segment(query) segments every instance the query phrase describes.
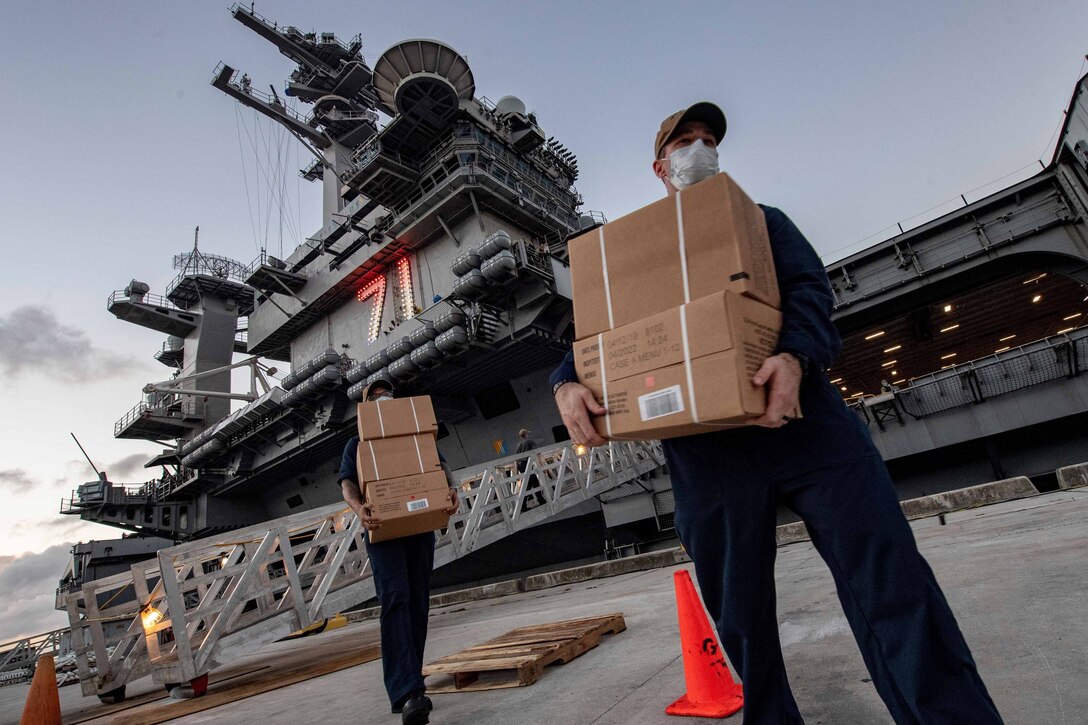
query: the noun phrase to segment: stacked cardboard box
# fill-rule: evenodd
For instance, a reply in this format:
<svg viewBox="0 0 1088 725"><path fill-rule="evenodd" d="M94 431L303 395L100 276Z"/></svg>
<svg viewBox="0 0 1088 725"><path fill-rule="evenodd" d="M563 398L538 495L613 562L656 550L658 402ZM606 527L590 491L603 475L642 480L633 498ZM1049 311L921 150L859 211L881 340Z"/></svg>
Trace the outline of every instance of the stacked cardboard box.
<svg viewBox="0 0 1088 725"><path fill-rule="evenodd" d="M593 421L601 436L614 439L667 438L740 425L765 411L765 390L752 386L750 379L775 346L781 325L779 293L764 214L726 174L719 174L574 239L569 243L575 311L575 364L579 381L593 392L610 412Z"/></svg>
<svg viewBox="0 0 1088 725"><path fill-rule="evenodd" d="M359 403L357 421L360 440L356 463L366 501L373 506L374 515L381 519L381 526L369 532L370 542L379 542L434 530L445 526L449 517L443 510L447 504L448 486L436 446L437 423L429 396L406 398Z"/></svg>

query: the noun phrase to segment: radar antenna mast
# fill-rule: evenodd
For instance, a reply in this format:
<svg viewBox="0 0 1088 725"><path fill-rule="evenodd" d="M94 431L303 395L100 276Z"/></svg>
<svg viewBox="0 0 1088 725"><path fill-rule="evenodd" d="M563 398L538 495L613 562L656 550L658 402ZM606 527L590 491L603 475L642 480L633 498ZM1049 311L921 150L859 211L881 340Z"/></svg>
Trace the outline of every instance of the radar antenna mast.
<svg viewBox="0 0 1088 725"><path fill-rule="evenodd" d="M99 471L94 464L85 450L72 431L70 434L85 457L91 467L95 472L99 480L106 480L105 474Z"/></svg>

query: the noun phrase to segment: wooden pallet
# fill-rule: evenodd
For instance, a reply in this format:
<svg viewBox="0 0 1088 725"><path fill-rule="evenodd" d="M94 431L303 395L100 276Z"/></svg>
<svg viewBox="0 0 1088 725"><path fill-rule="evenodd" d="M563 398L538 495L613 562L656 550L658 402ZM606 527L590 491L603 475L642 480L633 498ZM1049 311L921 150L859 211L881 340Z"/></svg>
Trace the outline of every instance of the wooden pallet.
<svg viewBox="0 0 1088 725"><path fill-rule="evenodd" d="M519 628L471 648L429 663L423 669L424 676L443 675L442 680L426 688L429 693L476 691L527 686L539 679L545 667L556 662L564 664L598 645L603 634L623 632L626 628L622 612L608 615L542 624Z"/></svg>

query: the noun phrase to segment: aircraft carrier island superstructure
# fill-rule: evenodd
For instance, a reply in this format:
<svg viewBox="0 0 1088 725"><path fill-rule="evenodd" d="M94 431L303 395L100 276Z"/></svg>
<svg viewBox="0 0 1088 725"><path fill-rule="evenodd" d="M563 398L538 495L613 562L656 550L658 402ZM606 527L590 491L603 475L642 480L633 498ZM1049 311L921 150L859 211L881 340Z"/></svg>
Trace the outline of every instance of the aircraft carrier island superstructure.
<svg viewBox="0 0 1088 725"><path fill-rule="evenodd" d="M546 378L569 344L571 306L564 243L572 232L600 222L599 216L580 213L577 159L561 143L548 136L522 101L510 95L494 103L477 95L472 71L460 53L436 40L410 40L393 46L371 68L362 58L358 36L346 45L330 33L315 34L272 23L240 5L232 15L299 65L286 84L285 95L312 106L308 117L290 110L280 97L259 92L247 76L224 64L215 70L212 86L283 125L317 156L300 174L323 185L324 226L282 260L263 253L249 266L195 249L174 259L178 274L162 299L137 280L109 298L113 315L168 335L157 358L176 372L174 378L146 387L145 398L114 426L116 437L160 441L170 447L148 464L166 466L165 476L119 502L107 481L83 486L68 511L135 531L186 539L328 504L341 496L335 483L341 450L354 428L354 404L367 381L379 376L432 396L441 424L439 447L452 468L460 469L501 457L522 426L550 444L559 423ZM250 375L250 389L231 392L231 366ZM268 365L292 368L276 385ZM379 112L390 118L379 131Z"/></svg>
<svg viewBox="0 0 1088 725"><path fill-rule="evenodd" d="M161 298L136 279L108 299L112 314L167 336L156 356L174 375L144 388L144 398L114 425L116 437L162 442L165 450L147 463L164 475L141 485L87 482L63 504L61 512L182 543L339 503L336 475L362 386L380 375L433 398L440 422L439 449L463 483L466 501L440 545L436 584L471 581L593 555L616 555L672 533L672 489L659 447L653 442L617 444L587 452L568 445L546 379L573 336L566 239L604 221L600 215L581 211L576 158L512 95L493 103L478 95L466 58L437 40L409 40L391 47L370 67L361 56L361 43L278 25L239 5L232 15L298 64L283 93L311 107L307 116L290 109L277 91L265 95L246 74L221 64L211 85L288 129L316 158L300 174L323 185L324 225L282 260L263 253L249 265L194 249L173 259L179 273ZM1035 176L828 266L845 353L828 374L872 431L904 498L1019 475L1053 479L1056 468L1088 460L1088 190L1088 96L1084 77L1078 82L1053 159ZM524 426L539 446L526 465L505 449ZM583 487L575 501L562 477L568 474ZM78 591L82 579L69 571L61 587ZM546 496L524 490L538 480L551 487ZM486 546L511 535L514 545Z"/></svg>

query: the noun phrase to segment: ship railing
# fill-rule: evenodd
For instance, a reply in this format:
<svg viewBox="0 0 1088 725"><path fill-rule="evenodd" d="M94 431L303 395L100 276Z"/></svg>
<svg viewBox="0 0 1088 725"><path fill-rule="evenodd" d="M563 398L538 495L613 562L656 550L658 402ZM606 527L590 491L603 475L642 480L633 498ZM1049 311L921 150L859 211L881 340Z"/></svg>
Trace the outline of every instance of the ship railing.
<svg viewBox="0 0 1088 725"><path fill-rule="evenodd" d="M238 92L252 97L265 104L277 107L279 111L301 124L309 125L311 116L305 116L284 103L283 99L255 88L250 84L243 83L239 78L240 71L235 69L226 83ZM214 68L212 77L213 82L218 78L225 64L221 62Z"/></svg>
<svg viewBox="0 0 1088 725"><path fill-rule="evenodd" d="M118 691L128 682L151 673L157 682L187 682L234 658L371 598L375 594L360 521L341 503L160 550L155 559L133 565L131 571L87 583L64 598L84 694L101 696ZM436 565L444 564L662 466L664 459L659 442L616 442L594 449L562 444L461 471L461 504L436 546ZM107 648L102 622L128 616L130 623L111 652ZM118 601L129 587L135 592L136 601Z"/></svg>
<svg viewBox="0 0 1088 725"><path fill-rule="evenodd" d="M325 167L324 159L316 158L304 168L299 170L299 175L304 178L314 177L315 179L319 178Z"/></svg>
<svg viewBox="0 0 1088 725"><path fill-rule="evenodd" d="M420 174L424 176L429 175L437 162L443 161L448 157L455 146L461 148L466 146L465 140L470 139L469 148L475 147L478 152L503 165L508 175L517 175L522 185L533 188L545 197L558 199L562 194L574 195L571 190L559 188L550 177L521 155L512 151L502 142L475 126L466 129L457 128L451 138L427 154L419 163Z"/></svg>
<svg viewBox="0 0 1088 725"><path fill-rule="evenodd" d="M519 264L538 273L550 279L553 275L551 264L543 247L534 240L518 239L515 243L515 253Z"/></svg>
<svg viewBox="0 0 1088 725"><path fill-rule="evenodd" d="M144 415L145 412L149 412L154 409L145 402L141 401L131 409L115 423L114 430L114 435L117 436L127 427Z"/></svg>
<svg viewBox="0 0 1088 725"><path fill-rule="evenodd" d="M287 270L289 265L283 260L270 254L263 248L250 264L245 267L244 275L247 280L252 274L262 266L269 266L281 270Z"/></svg>
<svg viewBox="0 0 1088 725"><path fill-rule="evenodd" d="M268 28L281 33L278 22L267 18L254 10L252 4L248 5L237 3L229 8L232 15L241 12L259 21ZM348 44L343 43L330 33L322 33L320 39L321 45L334 44L348 51L361 44L361 34L356 34ZM282 33L291 37L297 37L316 42L318 37L313 33L303 33L297 28L293 26L283 26Z"/></svg>
<svg viewBox="0 0 1088 725"><path fill-rule="evenodd" d="M323 118L328 121L366 121L377 127L379 120L379 116L375 111L368 109L357 109L348 111L344 111L337 108L333 108L325 112Z"/></svg>
<svg viewBox="0 0 1088 725"><path fill-rule="evenodd" d="M26 681L32 674L34 664L41 655L57 655L60 651L62 636L68 632L68 627L0 643L0 686Z"/></svg>
<svg viewBox="0 0 1088 725"><path fill-rule="evenodd" d="M380 156L388 159L402 166L410 168L416 168L416 163L399 152L384 148L379 137L375 136L351 158L357 169L362 169Z"/></svg>
<svg viewBox="0 0 1088 725"><path fill-rule="evenodd" d="M76 514L80 514L83 510L84 506L78 496L77 492L73 490L69 498L62 497L60 503L59 513L67 515Z"/></svg>
<svg viewBox="0 0 1088 725"><path fill-rule="evenodd" d="M475 125L466 124L456 126L451 137L426 154L418 163L421 177L432 176L456 150L469 149L488 158L489 164L480 166L513 190L523 194L530 190L542 197L537 203L543 205L550 201L558 202L562 195L577 196L572 189L562 189L542 171L519 154L513 152L502 142ZM503 165L503 173L497 176L486 167L497 163ZM505 182L514 176L518 177L517 185ZM462 168L468 168L468 164L461 162Z"/></svg>
<svg viewBox="0 0 1088 725"><path fill-rule="evenodd" d="M111 306L117 302L122 301L145 304L150 306L159 307L171 310L179 310L179 308L164 296L149 293L139 294L126 294L125 290L115 290L108 296L107 307Z"/></svg>
<svg viewBox="0 0 1088 725"><path fill-rule="evenodd" d="M1088 371L1088 326L1050 337L957 365L913 379L903 388L890 391L898 408L910 417L917 419L963 406L982 403L993 398L1048 382L1075 377ZM850 405L868 422L883 422L870 411L872 398L868 406L860 399Z"/></svg>
<svg viewBox="0 0 1088 725"><path fill-rule="evenodd" d="M526 527L543 521L598 494L650 473L665 464L660 441L617 441L595 448L565 444L499 459L484 466L459 472L462 502L458 513L452 517L446 531L437 541L435 565L440 566Z"/></svg>
<svg viewBox="0 0 1088 725"><path fill-rule="evenodd" d="M141 488L141 494L153 501L160 502L168 498L177 490L187 483L199 473L195 469L180 467L176 473L167 473L162 477L144 484Z"/></svg>
<svg viewBox="0 0 1088 725"><path fill-rule="evenodd" d="M133 565L129 572L82 584L81 591L68 594L66 600L84 695L106 695L153 671L157 682L185 682L209 671L219 662L279 639L373 595L360 525L353 513L339 504L161 550L155 559ZM102 621L120 617L131 620L112 653L107 650ZM132 588L137 600L117 603L122 592ZM97 672L91 672L90 657L98 663Z"/></svg>
<svg viewBox="0 0 1088 725"><path fill-rule="evenodd" d="M142 417L156 416L189 420L203 418L204 410L204 401L192 395L163 395L153 405L145 400L138 403L116 422L114 428L114 435L117 436L130 425Z"/></svg>
<svg viewBox="0 0 1088 725"><path fill-rule="evenodd" d="M942 269L948 265L964 262L978 255L992 255L994 250L1073 219L1075 215L1072 203L1056 183L1052 191L1034 199L1023 200L1021 192L1011 193L1002 203L1008 204L1006 213L955 228L946 234L938 234L917 243L913 250L907 250L895 245L896 255L890 255L885 263L865 267L866 285L847 285L841 274L850 266L842 267L843 259L833 265L840 271L833 274L832 291L836 310L900 287L924 272L913 269L917 257L925 258L928 270ZM905 275L903 270L915 270Z"/></svg>
<svg viewBox="0 0 1088 725"><path fill-rule="evenodd" d="M480 95L476 99L483 109L488 112L494 114L496 109L495 104L488 97Z"/></svg>
<svg viewBox="0 0 1088 725"><path fill-rule="evenodd" d="M156 499L153 493L158 483L158 479L141 484L119 484L108 482L103 495L96 495L89 497L85 497L80 489L73 490L69 498L61 498L60 509L60 514L78 514L88 507L108 504L119 505L147 503L149 499Z"/></svg>

